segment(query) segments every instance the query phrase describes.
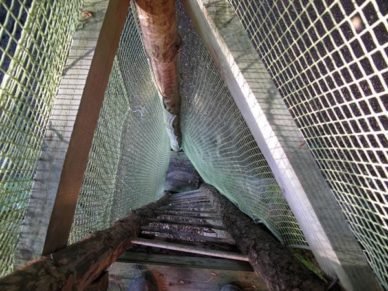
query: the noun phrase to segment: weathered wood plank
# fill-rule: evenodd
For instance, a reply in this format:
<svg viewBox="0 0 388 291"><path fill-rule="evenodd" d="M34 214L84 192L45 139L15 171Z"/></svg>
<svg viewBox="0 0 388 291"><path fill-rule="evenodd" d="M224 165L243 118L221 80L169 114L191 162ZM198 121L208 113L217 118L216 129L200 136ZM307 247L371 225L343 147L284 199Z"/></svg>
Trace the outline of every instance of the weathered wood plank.
<svg viewBox="0 0 388 291"><path fill-rule="evenodd" d="M216 258L197 257L189 256L165 255L134 252L129 250L122 255L116 262L140 264L159 265L182 267L199 268L206 269L229 270L253 272L253 270L250 264L245 262L239 261Z"/></svg>
<svg viewBox="0 0 388 291"><path fill-rule="evenodd" d="M103 103L105 91L109 78L114 58L119 42L122 30L128 13L130 1L115 0L111 0L108 7L105 18L97 44L95 52L85 87L66 156L55 202L48 229L44 247L43 254L48 254L66 246L72 224L77 202L88 160L89 153L92 143L101 107Z"/></svg>
<svg viewBox="0 0 388 291"><path fill-rule="evenodd" d="M82 9L93 12L93 16L82 22L82 26L74 33L67 61L54 103L45 133L41 155L38 161L28 208L24 217L17 248L15 255L16 266L20 266L30 260L41 256L42 254L48 227L59 185L63 166L78 110L80 102L94 54L98 38L108 5L109 0L86 0Z"/></svg>

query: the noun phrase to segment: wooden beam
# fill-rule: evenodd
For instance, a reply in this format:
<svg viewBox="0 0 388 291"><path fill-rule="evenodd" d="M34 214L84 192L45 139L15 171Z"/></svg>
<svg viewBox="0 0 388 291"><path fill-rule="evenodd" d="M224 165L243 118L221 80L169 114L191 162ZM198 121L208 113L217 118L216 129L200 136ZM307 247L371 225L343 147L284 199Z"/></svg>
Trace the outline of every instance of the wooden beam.
<svg viewBox="0 0 388 291"><path fill-rule="evenodd" d="M167 255L157 254L142 253L131 251L126 251L117 261L117 262L138 264L143 265L160 265L176 267L185 267L207 269L227 270L253 272L253 270L250 264L246 262L216 258L187 256L175 255L165 254Z"/></svg>
<svg viewBox="0 0 388 291"><path fill-rule="evenodd" d="M89 238L74 244L66 248L32 262L20 269L0 280L0 290L16 291L29 290L84 290L93 282L99 286L104 282L97 280L109 266L131 246L131 240L136 237L140 230L140 225L142 221L142 217L132 213L129 217L118 221L111 227L103 231L96 232Z"/></svg>
<svg viewBox="0 0 388 291"><path fill-rule="evenodd" d="M155 82L162 99L164 107L169 114L165 115L167 129L170 139L171 148L175 151L179 151L181 141L180 122L180 104L181 104L179 91L177 67L177 58L180 42L177 30L176 9L176 0L137 0L136 4L143 41L145 48L150 60Z"/></svg>
<svg viewBox="0 0 388 291"><path fill-rule="evenodd" d="M141 208L136 210L127 217L118 221L111 227L104 230L95 232L88 238L34 261L30 261L27 265L3 278L0 279L0 290L16 291L29 290L83 290L93 283L103 285L103 281L100 282L96 279L101 278L104 271L114 262L132 245L131 241L137 237L141 229L141 225L148 223L149 219L155 216L155 209L166 203L169 199L169 195L165 195L160 199Z"/></svg>
<svg viewBox="0 0 388 291"><path fill-rule="evenodd" d="M83 94L63 168L56 198L47 233L43 254L48 254L65 247L67 243L75 211L79 193L81 188L95 131L99 115L104 99L105 90L107 86L114 58L129 9L130 0L111 0L108 7L105 18L97 44L96 49Z"/></svg>
<svg viewBox="0 0 388 291"><path fill-rule="evenodd" d="M325 284L313 273L299 263L290 251L265 230L255 223L247 216L243 214L240 210L224 197L214 188L207 185L202 185L201 190L209 194L213 201L213 205L219 209L225 226L236 242L236 244L242 253L248 255L249 261L256 273L264 279L269 290L327 290Z"/></svg>
<svg viewBox="0 0 388 291"><path fill-rule="evenodd" d="M72 43L57 93L45 132L41 154L37 164L28 207L24 216L17 247L15 254L15 266L22 266L29 260L42 256L45 240L61 177L63 167L83 92L95 51L98 39L108 5L110 0L89 0L83 7L84 11L93 11L93 16L84 21L79 29L73 34Z"/></svg>
<svg viewBox="0 0 388 291"><path fill-rule="evenodd" d="M166 110L175 115L178 115L180 111L180 100L178 90L177 61L177 57L179 46L179 41L177 28L175 0L137 0L136 3L145 49L150 59L156 83L163 100Z"/></svg>
<svg viewBox="0 0 388 291"><path fill-rule="evenodd" d="M196 246L179 244L175 243L166 242L158 240L142 239L138 238L133 240L132 239L132 244L152 247L177 251L181 252L190 253L207 256L214 257L232 260L243 261L247 262L249 260L247 256L238 253L207 249L198 247Z"/></svg>

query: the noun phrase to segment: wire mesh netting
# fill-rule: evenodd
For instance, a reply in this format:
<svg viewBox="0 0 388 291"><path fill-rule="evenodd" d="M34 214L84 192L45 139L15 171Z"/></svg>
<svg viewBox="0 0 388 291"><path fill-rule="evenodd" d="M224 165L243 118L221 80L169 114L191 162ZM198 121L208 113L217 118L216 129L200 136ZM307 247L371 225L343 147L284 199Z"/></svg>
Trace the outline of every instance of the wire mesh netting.
<svg viewBox="0 0 388 291"><path fill-rule="evenodd" d="M383 285L388 289L388 201L387 148L388 68L387 64L388 44L388 2L380 1L247 1L229 0L240 18L252 42L273 78L283 98L298 126L301 130L325 177L332 189L355 235L363 247L371 265Z"/></svg>
<svg viewBox="0 0 388 291"><path fill-rule="evenodd" d="M281 240L288 245L306 248L307 244L299 227L264 157L260 151L240 112L221 77L215 64L199 38L193 30L186 16L181 13L179 26L182 39L182 44L180 64L181 78L183 147L187 155L206 182L214 186L254 220L263 223Z"/></svg>
<svg viewBox="0 0 388 291"><path fill-rule="evenodd" d="M15 247L18 237L20 224L28 204L36 163L40 155L44 132L65 62L71 41L71 36L77 25L79 9L82 1L78 0L58 1L6 0L0 2L0 154L0 275L4 275L13 269Z"/></svg>
<svg viewBox="0 0 388 291"><path fill-rule="evenodd" d="M156 89L153 84L148 62L144 51L136 21L136 16L134 12L128 16L112 70L102 109L93 141L88 164L78 202L69 242L76 242L93 232L110 226L112 222L127 215L131 210L158 199L163 192L164 181L169 159L169 141L165 128L162 105Z"/></svg>

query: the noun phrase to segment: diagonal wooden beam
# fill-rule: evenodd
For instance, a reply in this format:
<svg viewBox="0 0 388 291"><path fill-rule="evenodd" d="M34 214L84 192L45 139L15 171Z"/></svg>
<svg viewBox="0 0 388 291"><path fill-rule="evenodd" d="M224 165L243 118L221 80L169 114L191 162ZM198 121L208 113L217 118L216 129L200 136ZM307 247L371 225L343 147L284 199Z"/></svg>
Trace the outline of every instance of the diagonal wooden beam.
<svg viewBox="0 0 388 291"><path fill-rule="evenodd" d="M81 188L95 131L100 111L103 104L105 90L107 86L115 54L118 47L121 34L128 14L130 1L128 0L111 0L107 10L106 15L96 47L96 49L85 87L66 156L63 168L55 202L48 229L44 247L43 254L48 254L65 247L67 243L75 211L79 193Z"/></svg>
<svg viewBox="0 0 388 291"><path fill-rule="evenodd" d="M88 238L55 252L28 263L20 269L0 279L0 290L16 291L33 290L96 290L97 286L104 285L103 274L107 268L121 256L132 244L132 240L136 238L141 230L141 225L148 223L151 218L155 217L155 210L160 206L165 204L170 195L166 195L155 202L136 210L127 217L118 221L111 227L104 230L95 232ZM95 289L85 289L91 287L96 284Z"/></svg>
<svg viewBox="0 0 388 291"><path fill-rule="evenodd" d="M72 43L57 93L55 97L50 116L44 135L42 150L37 164L28 207L24 216L17 247L15 254L15 266L19 266L34 258L41 256L43 249L50 219L59 185L64 162L74 126L83 92L95 51L98 39L110 0L88 0L83 7L84 18L72 38Z"/></svg>
<svg viewBox="0 0 388 291"><path fill-rule="evenodd" d="M130 216L115 223L112 227L105 230L94 233L90 238L83 240L59 251L31 262L22 268L1 279L0 280L0 290L16 291L29 290L84 290L93 282L100 277L103 272L125 252L131 245L131 240L136 237L140 230L141 217L135 214L131 214Z"/></svg>

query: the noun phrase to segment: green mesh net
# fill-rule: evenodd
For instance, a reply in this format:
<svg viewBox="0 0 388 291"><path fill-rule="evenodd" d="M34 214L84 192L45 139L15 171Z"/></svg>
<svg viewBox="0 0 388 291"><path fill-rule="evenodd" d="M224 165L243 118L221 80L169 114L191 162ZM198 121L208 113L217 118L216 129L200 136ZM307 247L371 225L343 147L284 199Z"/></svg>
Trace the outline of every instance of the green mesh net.
<svg viewBox="0 0 388 291"><path fill-rule="evenodd" d="M180 67L181 75L182 117L183 148L204 180L215 187L244 212L256 221L263 223L284 243L291 246L306 247L307 244L292 212L282 195L281 191L264 157L260 151L241 114L219 73L211 57L192 28L187 17L182 12L180 16L180 30L183 45L181 51Z"/></svg>
<svg viewBox="0 0 388 291"><path fill-rule="evenodd" d="M90 233L110 226L112 222L127 215L131 210L142 206L159 198L163 192L163 186L169 160L169 141L165 127L162 104L152 80L151 71L144 51L136 21L136 16L133 11L127 19L111 74L103 105L94 137L92 148L77 206L70 238L71 243L86 237Z"/></svg>
<svg viewBox="0 0 388 291"><path fill-rule="evenodd" d="M15 249L18 237L20 224L28 204L36 163L40 155L42 142L52 103L56 93L71 41L71 37L77 25L79 9L82 1L78 0L54 1L42 0L38 1L26 0L5 0L0 2L0 275L4 275L13 269Z"/></svg>
<svg viewBox="0 0 388 291"><path fill-rule="evenodd" d="M387 48L387 7L377 1L293 1L230 1L247 31L254 46L268 69L323 172L380 281L388 288L387 193L387 106L383 99L388 91ZM40 155L43 136L77 19L82 0L51 1L3 0L0 4L0 245L0 275L11 271L20 222L28 203L36 163ZM107 227L133 209L155 200L161 195L169 157L169 140L166 134L162 106L153 82L136 23L136 16L132 13L128 17L114 64L94 138L71 232L70 242L78 241L92 232ZM288 246L306 247L307 243L270 170L224 83L214 62L184 15L180 15L180 31L183 41L180 63L181 83L183 148L205 181L215 186L244 212L256 221L263 223Z"/></svg>
<svg viewBox="0 0 388 291"><path fill-rule="evenodd" d="M355 235L364 249L371 265L384 287L388 289L388 182L387 167L388 159L387 118L388 66L387 56L388 46L388 3L383 1L273 1L269 5L267 1L229 0L247 31L252 42L274 80L289 110L305 138L322 172L332 189Z"/></svg>

